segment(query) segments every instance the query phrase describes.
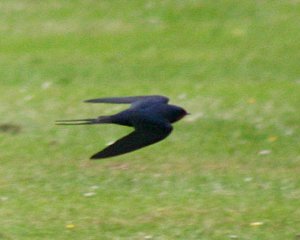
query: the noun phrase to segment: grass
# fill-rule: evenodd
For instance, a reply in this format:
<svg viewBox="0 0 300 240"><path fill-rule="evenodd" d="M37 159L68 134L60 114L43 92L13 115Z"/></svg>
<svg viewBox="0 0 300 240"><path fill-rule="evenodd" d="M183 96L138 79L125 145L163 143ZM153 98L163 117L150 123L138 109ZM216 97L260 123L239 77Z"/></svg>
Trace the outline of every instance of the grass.
<svg viewBox="0 0 300 240"><path fill-rule="evenodd" d="M300 100L299 5L297 1L178 1L66 1L2 0L0 4L0 82L0 115L0 160L0 239L207 239L211 240L226 239L294 239L299 237L300 160L299 107ZM101 161L89 161L88 157L110 142L131 131L123 127L94 126L88 127L54 127L55 119L90 117L117 112L122 108L109 105L88 105L80 101L93 97L138 95L161 94L171 97L171 102L183 106L193 114L177 124L173 133L166 141L127 155Z"/></svg>

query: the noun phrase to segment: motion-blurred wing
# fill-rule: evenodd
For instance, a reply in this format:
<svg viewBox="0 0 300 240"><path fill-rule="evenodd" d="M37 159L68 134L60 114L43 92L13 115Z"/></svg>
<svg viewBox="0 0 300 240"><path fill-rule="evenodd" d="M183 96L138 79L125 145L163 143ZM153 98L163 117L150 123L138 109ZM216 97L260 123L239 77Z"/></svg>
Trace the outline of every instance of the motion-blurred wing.
<svg viewBox="0 0 300 240"><path fill-rule="evenodd" d="M93 103L104 103L123 104L131 104L140 101L152 101L164 103L168 103L169 99L167 97L158 95L151 95L147 96L141 96L123 97L116 97L100 98L87 100L84 102Z"/></svg>
<svg viewBox="0 0 300 240"><path fill-rule="evenodd" d="M157 127L150 129L137 129L131 133L113 143L103 150L93 155L90 159L98 159L111 157L127 153L142 148L160 141L167 137L172 131L172 125L161 127Z"/></svg>

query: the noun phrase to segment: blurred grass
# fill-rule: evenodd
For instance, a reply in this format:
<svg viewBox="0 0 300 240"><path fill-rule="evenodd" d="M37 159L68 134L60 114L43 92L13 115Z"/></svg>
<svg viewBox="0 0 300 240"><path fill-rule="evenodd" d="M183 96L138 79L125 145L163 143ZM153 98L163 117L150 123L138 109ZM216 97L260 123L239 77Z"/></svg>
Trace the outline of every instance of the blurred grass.
<svg viewBox="0 0 300 240"><path fill-rule="evenodd" d="M0 160L0 239L275 239L295 239L300 232L299 209L300 188L299 114L300 92L299 16L300 4L296 1L96 1L67 1L1 0L0 5L0 82L0 115ZM161 94L169 96L173 102L187 109L194 114L176 125L174 132L166 141L134 153L98 162L89 162L88 157L109 142L127 133L130 129L119 127L94 126L90 127L57 127L52 124L57 119L95 116L120 111L118 107L107 105L89 105L80 102L91 97L139 95L143 94Z"/></svg>

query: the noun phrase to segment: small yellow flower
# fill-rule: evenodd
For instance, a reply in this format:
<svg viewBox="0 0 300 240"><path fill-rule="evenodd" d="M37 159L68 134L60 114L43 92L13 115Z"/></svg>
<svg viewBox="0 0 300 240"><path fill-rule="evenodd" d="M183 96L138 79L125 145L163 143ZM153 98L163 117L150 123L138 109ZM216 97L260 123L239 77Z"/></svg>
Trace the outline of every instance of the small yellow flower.
<svg viewBox="0 0 300 240"><path fill-rule="evenodd" d="M278 137L276 136L269 136L268 139L269 142L274 142L278 140Z"/></svg>
<svg viewBox="0 0 300 240"><path fill-rule="evenodd" d="M66 226L64 226L68 229L72 229L76 227L75 226L74 224L66 224Z"/></svg>
<svg viewBox="0 0 300 240"><path fill-rule="evenodd" d="M232 35L237 36L235 37L240 37L245 35L246 33L247 32L243 29L235 28L237 29L234 29L231 31Z"/></svg>
<svg viewBox="0 0 300 240"><path fill-rule="evenodd" d="M256 103L256 99L252 98L250 98L247 100L248 104L255 104Z"/></svg>
<svg viewBox="0 0 300 240"><path fill-rule="evenodd" d="M255 227L260 226L264 224L263 222L253 222L249 224L250 226Z"/></svg>

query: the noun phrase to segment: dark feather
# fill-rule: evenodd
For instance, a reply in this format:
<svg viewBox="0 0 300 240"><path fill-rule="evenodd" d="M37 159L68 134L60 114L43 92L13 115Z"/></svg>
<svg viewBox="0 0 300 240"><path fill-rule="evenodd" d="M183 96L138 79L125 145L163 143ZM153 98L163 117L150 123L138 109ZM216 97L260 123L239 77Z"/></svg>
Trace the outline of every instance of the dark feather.
<svg viewBox="0 0 300 240"><path fill-rule="evenodd" d="M80 119L62 120L58 120L56 121L56 125L83 125L94 124L107 123L111 123L111 117L109 116L102 116L97 118L91 119Z"/></svg>
<svg viewBox="0 0 300 240"><path fill-rule="evenodd" d="M140 101L154 101L164 103L166 103L170 100L166 97L157 95L151 95L149 96L142 96L124 97L117 97L101 98L86 100L85 101L85 102L92 103L105 103L122 104L131 104Z"/></svg>
<svg viewBox="0 0 300 240"><path fill-rule="evenodd" d="M167 125L169 126L158 128L160 127L156 127L152 129L137 129L131 133L113 143L106 148L92 156L91 159L98 159L116 156L136 150L142 148L160 141L167 137L172 131L172 125Z"/></svg>

